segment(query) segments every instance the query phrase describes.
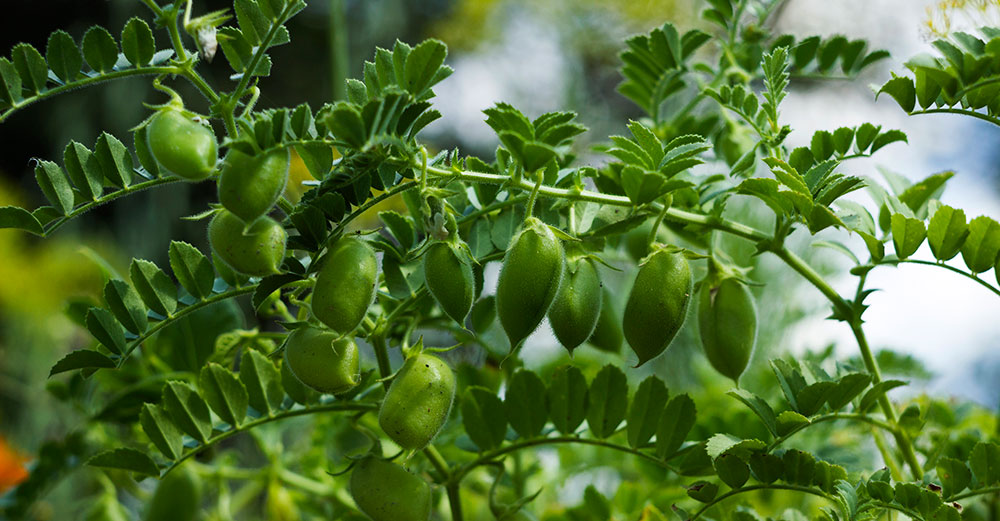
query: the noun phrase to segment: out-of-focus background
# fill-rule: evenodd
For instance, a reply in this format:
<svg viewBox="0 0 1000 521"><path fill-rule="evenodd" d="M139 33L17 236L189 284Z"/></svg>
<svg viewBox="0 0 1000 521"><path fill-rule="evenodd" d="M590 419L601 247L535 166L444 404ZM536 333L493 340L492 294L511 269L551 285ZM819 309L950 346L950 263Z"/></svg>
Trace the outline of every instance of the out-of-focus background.
<svg viewBox="0 0 1000 521"><path fill-rule="evenodd" d="M580 142L591 145L625 130L627 119L640 116L638 109L615 91L623 39L669 21L683 29L708 26L696 16L702 5L695 0L425 0L316 0L288 26L294 42L273 51L272 76L261 81L261 107L309 104L315 109L335 96L330 27L337 27L347 42L347 76L360 76L362 62L372 56L375 46L389 47L396 38L412 43L431 36L447 42L454 74L438 87L436 104L444 117L427 129L424 138L435 145L491 157L497 144L480 111L498 101L510 102L530 116L557 109L575 110L591 130ZM204 224L178 219L202 211L215 192L205 185L173 185L112 203L71 224L44 242L17 231L0 230L0 490L17 476L16 453L32 453L49 434L65 432L58 404L42 393L49 368L63 353L86 340L63 313L67 299L96 299L103 269L124 269L131 257L148 258L164 266L169 239L185 240L205 248ZM907 117L891 99L876 101L870 84L882 84L909 56L929 50L934 35L1000 23L1000 9L995 2L935 2L908 0L787 0L777 16L776 30L801 36L843 34L891 51L893 57L868 70L858 81L813 81L794 83L781 112L793 129L788 145L806 145L813 131L872 122L907 132L910 144L893 144L870 160L854 160L841 169L854 175L880 177L880 167L915 180L945 169L958 172L943 197L946 203L965 209L967 216L1000 216L1000 131L986 123L948 115ZM875 271L870 286L885 289L869 299L868 332L872 344L910 354L924 363L930 374L914 388L965 397L994 408L1000 399L1000 301L974 283L941 270L909 266ZM82 90L24 110L0 125L0 203L35 207L43 201L34 181L32 158L60 159L70 139L91 145L103 129L121 137L149 114L141 104L162 102L145 77ZM757 359L785 352L821 351L829 345L846 358L856 350L844 325L823 320L829 311L816 294L789 273L759 292L763 327ZM43 50L49 33L62 28L79 40L88 26L98 23L117 33L130 16L149 17L145 7L135 0L8 0L0 26L0 48L5 52L21 40ZM203 74L216 86L229 84L227 64L221 59L203 66ZM561 350L544 330L531 340L538 357L560 356ZM231 6L226 0L194 1L196 14ZM197 93L177 82L191 109L207 109ZM833 267L842 260L827 249L812 258ZM834 232L861 251L861 239ZM854 282L846 276L834 286L847 292ZM584 161L600 161L584 147L580 151ZM684 367L664 367L663 371L686 371ZM855 198L870 204L864 191Z"/></svg>

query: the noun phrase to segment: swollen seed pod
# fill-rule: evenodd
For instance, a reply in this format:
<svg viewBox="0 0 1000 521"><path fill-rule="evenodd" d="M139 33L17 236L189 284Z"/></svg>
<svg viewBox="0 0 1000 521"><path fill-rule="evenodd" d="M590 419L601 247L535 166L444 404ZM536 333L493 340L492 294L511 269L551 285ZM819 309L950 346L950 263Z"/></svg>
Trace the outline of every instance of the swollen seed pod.
<svg viewBox="0 0 1000 521"><path fill-rule="evenodd" d="M599 350L615 354L620 353L623 342L623 335L621 321L613 303L613 298L606 288L602 292L602 301L600 314L595 328L588 340L589 343Z"/></svg>
<svg viewBox="0 0 1000 521"><path fill-rule="evenodd" d="M144 517L144 521L192 521L197 518L201 508L202 490L201 480L190 465L182 465L164 477L157 486Z"/></svg>
<svg viewBox="0 0 1000 521"><path fill-rule="evenodd" d="M274 205L284 190L289 176L290 154L287 148L279 148L254 156L247 155L235 149L229 151L223 163L219 177L217 190L220 203L228 210L238 216L245 222L251 222L267 213Z"/></svg>
<svg viewBox="0 0 1000 521"><path fill-rule="evenodd" d="M471 309L474 298L475 281L472 267L454 247L444 242L436 242L424 253L424 269L426 285L431 294L445 313L461 325L465 325L465 319Z"/></svg>
<svg viewBox="0 0 1000 521"><path fill-rule="evenodd" d="M565 268L564 251L561 243L549 228L537 218L531 217L526 220L521 231L512 241L505 255L498 281L496 293L497 314L514 350L536 329L548 311L559 290Z"/></svg>
<svg viewBox="0 0 1000 521"><path fill-rule="evenodd" d="M693 279L688 262L681 253L670 252L660 247L648 256L640 268L627 303L623 320L623 330L625 338L638 357L640 366L659 355L668 347L683 323L693 288Z"/></svg>
<svg viewBox="0 0 1000 521"><path fill-rule="evenodd" d="M206 178L214 171L218 158L218 146L215 134L211 128L195 120L194 116L179 108L167 106L152 117L146 128L147 144L157 162L177 176L190 181L198 181Z"/></svg>
<svg viewBox="0 0 1000 521"><path fill-rule="evenodd" d="M287 234L281 225L269 217L262 217L257 220L247 229L245 223L237 216L226 210L222 210L215 215L209 225L208 232L210 245L215 253L234 270L247 275L261 277L280 272L280 267L285 255Z"/></svg>
<svg viewBox="0 0 1000 521"><path fill-rule="evenodd" d="M755 343L757 320L755 303L749 289L741 282L732 278L726 278L716 286L705 283L700 290L698 316L700 337L705 354L713 368L721 374L737 382L749 363Z"/></svg>
<svg viewBox="0 0 1000 521"><path fill-rule="evenodd" d="M314 316L337 333L347 334L353 331L361 323L375 297L378 268L375 252L366 242L350 237L344 237L331 247L330 251L318 272L313 292L311 305Z"/></svg>
<svg viewBox="0 0 1000 521"><path fill-rule="evenodd" d="M426 447L439 432L447 420L455 397L456 383L452 370L440 359L430 354L422 353L408 359L394 379L384 399L379 412L379 423L384 432L394 441L405 449L417 450Z"/></svg>
<svg viewBox="0 0 1000 521"><path fill-rule="evenodd" d="M567 260L566 272L560 289L548 312L548 318L554 333L561 344L572 354L573 350L589 338L596 327L601 311L602 300L601 291L602 283L592 260L581 256Z"/></svg>
<svg viewBox="0 0 1000 521"><path fill-rule="evenodd" d="M352 337L340 337L335 333L308 326L297 329L290 333L285 344L285 363L292 374L305 385L319 392L335 394L342 393L354 387L360 380L360 372L358 348Z"/></svg>
<svg viewBox="0 0 1000 521"><path fill-rule="evenodd" d="M430 487L426 481L394 463L369 455L359 461L355 464L350 477L350 492L359 509L375 521L427 521L430 517L432 505L432 497Z"/></svg>

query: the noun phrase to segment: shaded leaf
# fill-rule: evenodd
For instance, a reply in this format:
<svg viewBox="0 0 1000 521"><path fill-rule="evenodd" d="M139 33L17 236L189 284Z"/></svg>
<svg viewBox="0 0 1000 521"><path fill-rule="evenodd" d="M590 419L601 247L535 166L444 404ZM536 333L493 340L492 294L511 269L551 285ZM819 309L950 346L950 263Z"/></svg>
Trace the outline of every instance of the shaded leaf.
<svg viewBox="0 0 1000 521"><path fill-rule="evenodd" d="M11 55L13 64L23 83L22 86L32 92L35 93L44 91L48 76L48 67L44 58L38 50L29 44L25 43L19 43L12 48Z"/></svg>
<svg viewBox="0 0 1000 521"><path fill-rule="evenodd" d="M106 356L96 351L84 349L72 351L56 363L51 369L49 375L50 376L64 372L79 369L108 368L112 368L116 366L115 362Z"/></svg>
<svg viewBox="0 0 1000 521"><path fill-rule="evenodd" d="M733 389L727 392L727 394L739 400L752 410L761 420L772 435L777 436L778 434L776 426L776 416L771 407L761 397L742 389Z"/></svg>
<svg viewBox="0 0 1000 521"><path fill-rule="evenodd" d="M980 216L971 220L969 224L969 234L961 250L963 260L973 273L982 273L993 267L1000 252L1000 224L991 218L984 216Z"/></svg>
<svg viewBox="0 0 1000 521"><path fill-rule="evenodd" d="M813 478L815 463L815 459L811 454L795 449L789 449L783 454L782 459L784 467L784 480L790 483L807 486L811 484Z"/></svg>
<svg viewBox="0 0 1000 521"><path fill-rule="evenodd" d="M864 395L859 403L857 410L863 412L876 403L885 393L894 388L903 386L908 384L906 382L898 380L884 380L873 385Z"/></svg>
<svg viewBox="0 0 1000 521"><path fill-rule="evenodd" d="M717 473L721 480L734 489L742 487L746 482L750 474L749 466L737 456L730 454L724 454L714 460L713 464Z"/></svg>
<svg viewBox="0 0 1000 521"><path fill-rule="evenodd" d="M474 443L483 451L494 449L500 446L504 440L507 427L507 420L501 400L489 389L473 386L467 389L462 400L461 408L463 427Z"/></svg>
<svg viewBox="0 0 1000 521"><path fill-rule="evenodd" d="M928 223L927 234L928 241L933 254L938 260L946 261L957 255L969 234L969 229L964 211L960 209L955 209L946 205L942 205L935 212Z"/></svg>
<svg viewBox="0 0 1000 521"><path fill-rule="evenodd" d="M672 398L661 415L657 430L656 453L659 458L667 458L676 452L683 443L694 424L696 415L696 409L693 400L685 393Z"/></svg>
<svg viewBox="0 0 1000 521"><path fill-rule="evenodd" d="M179 458L183 449L182 440L182 434L170 418L164 409L158 405L148 403L143 405L140 415L140 423L147 436L166 458L173 460Z"/></svg>
<svg viewBox="0 0 1000 521"><path fill-rule="evenodd" d="M116 138L104 131L99 137L95 146L94 157L103 175L111 184L120 188L124 188L130 185L132 181L133 165L132 156L125 146Z"/></svg>
<svg viewBox="0 0 1000 521"><path fill-rule="evenodd" d="M629 445L637 449L645 445L656 432L661 414L669 398L669 392L662 380L654 375L650 375L638 387L629 407L626 426Z"/></svg>
<svg viewBox="0 0 1000 521"><path fill-rule="evenodd" d="M248 392L236 375L216 363L210 363L202 369L199 378L199 387L203 394L206 401L213 411L224 421L235 427L239 425L246 414L248 403Z"/></svg>
<svg viewBox="0 0 1000 521"><path fill-rule="evenodd" d="M214 283L214 273L211 261L195 247L185 242L179 241L171 241L168 253L171 268L180 285L196 298L203 299L211 294Z"/></svg>
<svg viewBox="0 0 1000 521"><path fill-rule="evenodd" d="M129 332L138 335L146 331L148 325L147 310L136 290L125 281L112 279L105 285L103 294L108 307L115 317Z"/></svg>
<svg viewBox="0 0 1000 521"><path fill-rule="evenodd" d="M524 438L531 438L539 436L548 418L545 384L535 373L527 370L519 370L513 374L509 381L504 400L504 406L508 420L515 431Z"/></svg>
<svg viewBox="0 0 1000 521"><path fill-rule="evenodd" d="M190 383L179 381L168 381L162 390L162 403L164 408L179 429L201 443L206 442L212 431L211 415L207 404Z"/></svg>
<svg viewBox="0 0 1000 521"><path fill-rule="evenodd" d="M38 161L35 167L35 179L46 198L60 213L64 215L70 212L74 206L74 194L66 173L53 161Z"/></svg>
<svg viewBox="0 0 1000 521"><path fill-rule="evenodd" d="M872 379L870 375L865 373L851 373L842 377L838 380L836 385L827 395L827 402L832 411L836 411L847 405L852 400L863 392L871 382Z"/></svg>
<svg viewBox="0 0 1000 521"><path fill-rule="evenodd" d="M784 472L784 464L781 458L772 454L761 452L751 454L749 461L750 468L756 478L760 481L768 484L772 483L782 477Z"/></svg>
<svg viewBox="0 0 1000 521"><path fill-rule="evenodd" d="M941 482L943 488L942 493L944 498L949 498L958 493L962 492L971 482L971 475L969 467L962 461L949 457L943 457L937 461L936 469L938 478Z"/></svg>
<svg viewBox="0 0 1000 521"><path fill-rule="evenodd" d="M573 366L566 366L556 371L548 388L547 393L549 412L553 424L559 432L568 435L573 434L577 428L584 420L587 408L587 382L581 371Z"/></svg>
<svg viewBox="0 0 1000 521"><path fill-rule="evenodd" d="M126 348L125 332L122 326L107 309L95 307L91 307L87 313L86 318L86 326L89 332L103 345L111 352L117 354L122 354Z"/></svg>
<svg viewBox="0 0 1000 521"><path fill-rule="evenodd" d="M264 416L269 416L277 410L281 403L284 395L280 381L280 374L277 368L264 354L252 349L244 350L241 360L239 376L247 391L249 405Z"/></svg>
<svg viewBox="0 0 1000 521"><path fill-rule="evenodd" d="M614 365L608 364L601 369L591 383L588 394L587 422L592 433L599 439L607 438L617 430L618 426L625 417L628 406L628 388L625 374Z"/></svg>
<svg viewBox="0 0 1000 521"><path fill-rule="evenodd" d="M0 229L8 228L19 229L41 236L45 235L43 229L37 218L25 209L14 206L0 206Z"/></svg>
<svg viewBox="0 0 1000 521"><path fill-rule="evenodd" d="M136 291L149 309L163 316L169 316L175 311L177 304L177 288L173 281L157 266L152 262L141 259L133 259L130 268L130 279Z"/></svg>
<svg viewBox="0 0 1000 521"><path fill-rule="evenodd" d="M80 51L70 34L62 30L56 30L49 36L46 48L46 55L45 59L54 74L65 83L74 82L79 75L83 59Z"/></svg>
<svg viewBox="0 0 1000 521"><path fill-rule="evenodd" d="M153 460L146 453L130 448L116 448L96 454L87 461L87 465L96 467L116 469L129 471L144 475L153 476L159 476L159 469Z"/></svg>
<svg viewBox="0 0 1000 521"><path fill-rule="evenodd" d="M82 42L83 56L89 66L96 72L107 72L112 70L117 62L118 52L118 47L112 35L105 28L98 26L93 26L85 32Z"/></svg>
<svg viewBox="0 0 1000 521"><path fill-rule="evenodd" d="M975 445L970 454L969 459L969 464L972 472L976 479L976 487L979 488L996 485L1000 482L1000 445L990 442L980 442Z"/></svg>
<svg viewBox="0 0 1000 521"><path fill-rule="evenodd" d="M139 18L131 18L123 28L121 41L123 53L128 61L136 67L141 67L149 64L155 53L155 42L154 37L147 23Z"/></svg>

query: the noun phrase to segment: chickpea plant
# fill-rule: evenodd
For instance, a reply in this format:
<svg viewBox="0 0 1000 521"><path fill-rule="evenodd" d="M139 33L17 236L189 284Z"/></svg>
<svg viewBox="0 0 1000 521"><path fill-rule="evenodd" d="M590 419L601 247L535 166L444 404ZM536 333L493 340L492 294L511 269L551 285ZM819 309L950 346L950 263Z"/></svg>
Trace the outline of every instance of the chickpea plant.
<svg viewBox="0 0 1000 521"><path fill-rule="evenodd" d="M851 78L888 55L843 37L798 39L766 29L778 2L770 0L708 0L702 14L708 30L680 31L670 23L625 41L619 91L646 113L597 148L609 158L601 167L577 164L575 139L586 130L571 112L549 112L532 119L502 101L483 112L500 143L493 158L467 156L458 150L430 151L419 132L439 118L432 89L449 75L446 46L434 39L377 50L360 78L346 80L347 97L318 107L260 108L258 80L271 72L270 49L291 42L285 23L305 7L303 0L236 0L232 10L196 16L192 1L142 0L153 16L129 20L118 39L104 28L52 33L44 53L21 43L0 59L0 119L61 93L121 78L147 76L156 94L168 97L126 138L102 134L92 148L70 141L60 163L39 158L34 171L45 207L0 207L0 226L47 237L95 207L146 189L173 183L216 183L218 200L201 214L210 252L177 240L165 246L169 267L134 258L126 280L108 279L101 302L79 319L94 341L53 363L50 390L89 414L67 438L45 443L26 481L0 499L6 517L24 517L61 480L77 471L98 477L87 519L370 519L381 521L444 519L577 520L697 518L856 521L901 515L922 521L994 518L1000 481L1000 452L993 414L928 396L894 404L888 393L906 382L885 378L864 332L868 273L907 262L949 270L1000 294L983 273L999 270L1000 224L939 202L950 171L912 183L894 175L883 181L850 175L852 158L867 157L907 136L871 123L814 132L807 147L789 148L780 109L789 87L800 79ZM809 283L856 340L860 356L850 361L773 359L769 388L740 388L740 378L752 363L759 322L753 287L770 283L729 256L720 235L751 245L758 257L773 256ZM939 55L915 58L877 90L912 114L959 113L1000 125L1000 28L934 42ZM628 481L610 498L589 487L579 505L563 505L545 490L535 452L546 446L573 446L622 470ZM692 321L710 366L735 385L724 397L672 392L659 376L634 370L660 357ZM569 357L555 370L531 371L520 362L526 340L546 318L569 355L586 344L603 351L611 362L601 367ZM791 236L844 253L857 289L844 296L790 246ZM806 437L834 421L838 432L875 442L870 457L839 458ZM293 153L316 179L296 202L285 197ZM484 364L461 364L447 346L427 347L423 339L444 332L463 350L483 350ZM211 86L198 71L218 49L233 72L231 83ZM380 211L380 230L358 230L354 220L392 197L402 199L408 212ZM624 308L603 285L607 265L631 277ZM194 348L171 334L183 326L215 344L181 360L174 350ZM501 262L496 291L484 291L484 265ZM252 306L260 328L245 330L236 298ZM182 100L169 84L192 84L204 99ZM564 474L586 466L569 452L558 452ZM863 189L872 197L869 207L842 196ZM769 491L783 491L758 505L738 502ZM763 212L774 225L760 230L752 216ZM926 241L934 258L912 258Z"/></svg>

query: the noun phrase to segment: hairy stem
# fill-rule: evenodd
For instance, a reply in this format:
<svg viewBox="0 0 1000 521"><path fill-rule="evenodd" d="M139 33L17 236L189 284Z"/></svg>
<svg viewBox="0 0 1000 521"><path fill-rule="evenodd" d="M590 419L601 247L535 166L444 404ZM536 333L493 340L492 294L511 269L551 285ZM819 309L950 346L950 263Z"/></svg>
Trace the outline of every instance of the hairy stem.
<svg viewBox="0 0 1000 521"><path fill-rule="evenodd" d="M130 342L116 365L120 368L130 355L144 341L161 329L192 312L212 304L235 297L240 295L252 293L257 289L257 284L237 288L233 288L227 291L213 295L204 299L195 302L179 310L172 315L150 327L138 337Z"/></svg>
<svg viewBox="0 0 1000 521"><path fill-rule="evenodd" d="M409 182L404 182L381 194L376 197L370 199L356 209L350 214L341 220L324 242L327 243L334 237L338 236L350 222L371 208L385 200L405 191L415 189L419 187L419 183Z"/></svg>
<svg viewBox="0 0 1000 521"><path fill-rule="evenodd" d="M916 115L944 113L964 115L986 121L994 125L1000 126L1000 119L995 118L982 113L966 109L944 108L937 108L935 109L927 109L910 112L909 115Z"/></svg>
<svg viewBox="0 0 1000 521"><path fill-rule="evenodd" d="M478 458L455 469L452 478L457 481L461 480L467 473L479 466L489 463L506 454L532 447L544 445L567 444L581 444L597 446L631 454L658 465L672 471L677 472L675 468L662 459L630 447L616 444L601 440L585 438L574 436L560 436L556 437L535 438L519 441L494 450L483 452Z"/></svg>
<svg viewBox="0 0 1000 521"><path fill-rule="evenodd" d="M703 506L693 514L687 521L694 521L700 517L705 511L719 503L731 497L741 494L753 491L771 489L795 491L813 495L824 498L832 502L836 501L834 497L818 489L799 485L781 484L763 484L759 485L752 485L733 490L716 498Z"/></svg>
<svg viewBox="0 0 1000 521"><path fill-rule="evenodd" d="M874 357L863 330L860 320L856 320L851 323L851 328L857 342L867 369L872 376L873 384L881 383L881 376L878 364ZM895 441L907 464L910 468L913 479L917 481L921 480L924 474L922 466L917 458L912 441L903 429L897 428L894 434ZM898 417L894 408L887 396L883 393L879 398L878 402L888 422L898 427Z"/></svg>
<svg viewBox="0 0 1000 521"><path fill-rule="evenodd" d="M94 85L112 80L136 76L183 74L184 69L174 66L154 66L129 69L102 74L98 74L76 81L57 86L32 96L27 97L14 103L0 114L0 122L4 121L12 114L17 111L42 100L83 87Z"/></svg>
<svg viewBox="0 0 1000 521"><path fill-rule="evenodd" d="M336 401L331 403L299 409L289 409L270 416L265 416L242 424L238 427L222 433L193 448L176 459L166 468L161 477L167 474L189 458L239 433L247 431L264 424L288 418L324 412L347 411L368 411L377 410L378 403L344 402Z"/></svg>
<svg viewBox="0 0 1000 521"><path fill-rule="evenodd" d="M894 434L898 429L894 426L865 414L843 413L830 413L811 419L809 423L803 423L784 435L777 438L769 444L766 450L769 452L779 446L785 441L797 433L807 428L820 423L838 420L847 420L856 421L869 424L873 427L882 429Z"/></svg>
<svg viewBox="0 0 1000 521"><path fill-rule="evenodd" d="M178 177L169 176L157 178L135 184L100 197L97 200L86 203L77 207L65 215L57 218L47 224L44 230L45 236L48 236L70 220L96 207L122 197L150 188L161 185L184 181L184 180Z"/></svg>
<svg viewBox="0 0 1000 521"><path fill-rule="evenodd" d="M664 218L668 220L704 226L708 228L721 230L731 234L755 241L766 240L769 236L751 227L719 217L703 215L674 208L670 208L665 214ZM623 207L634 207L634 203L626 197L606 194L589 190L572 190L553 187L542 184L538 188L537 196L577 201L584 201ZM534 188L534 184L523 180L515 182L510 176L470 171L452 170L429 166L427 171L433 175L470 182L493 184L507 184L529 191ZM654 208L661 209L660 205L650 205Z"/></svg>
<svg viewBox="0 0 1000 521"><path fill-rule="evenodd" d="M882 261L876 264L876 266L887 265L896 265L905 263L939 267L963 276L981 285L1000 297L1000 289L995 287L985 280L971 273L942 262L938 262L915 259L910 259L898 260Z"/></svg>
<svg viewBox="0 0 1000 521"><path fill-rule="evenodd" d="M773 251L776 255L824 294L838 312L848 321L856 340L867 370L872 377L873 385L882 381L880 370L865 336L860 318L854 319L847 319L853 312L849 304L814 270L799 257L783 246ZM895 428L894 437L908 465L915 480L920 480L923 476L923 469L916 457L912 442L907 434L901 429ZM898 419L895 409L884 394L878 400L879 405L889 424L897 426Z"/></svg>

